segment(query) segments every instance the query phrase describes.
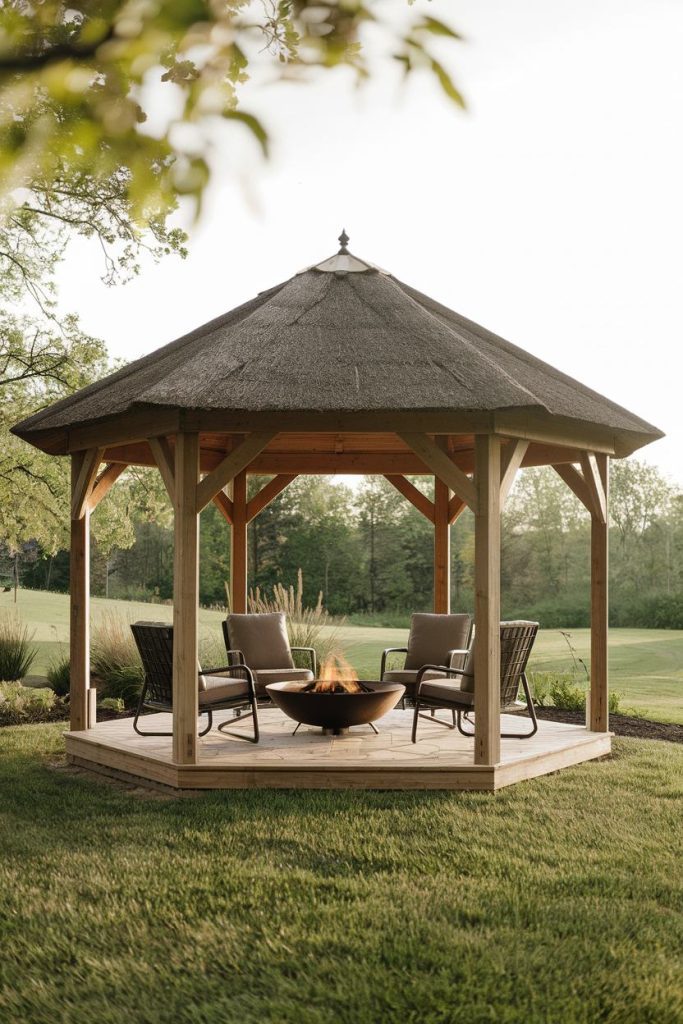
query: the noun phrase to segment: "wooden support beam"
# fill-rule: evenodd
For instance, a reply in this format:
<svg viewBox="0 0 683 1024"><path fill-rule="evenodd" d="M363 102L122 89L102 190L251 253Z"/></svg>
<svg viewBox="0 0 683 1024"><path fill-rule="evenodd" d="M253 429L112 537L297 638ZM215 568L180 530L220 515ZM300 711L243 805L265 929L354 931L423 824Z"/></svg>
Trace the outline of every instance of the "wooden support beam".
<svg viewBox="0 0 683 1024"><path fill-rule="evenodd" d="M449 501L449 509L448 513L449 519L449 524L453 524L460 516L468 506L458 495L453 495Z"/></svg>
<svg viewBox="0 0 683 1024"><path fill-rule="evenodd" d="M214 496L212 500L228 523L232 526L233 522L233 505L232 501L228 496L225 491L221 491Z"/></svg>
<svg viewBox="0 0 683 1024"><path fill-rule="evenodd" d="M103 448L92 448L82 452L82 457L79 461L79 471L76 481L72 482L71 505L71 519L80 519L86 512L92 486L96 479L103 452Z"/></svg>
<svg viewBox="0 0 683 1024"><path fill-rule="evenodd" d="M89 655L90 641L89 632L90 604L89 581L90 544L89 527L90 513L86 503L81 515L72 516L71 523L70 556L70 727L73 732L90 728L88 715L90 676ZM71 457L71 481L72 505L78 509L80 496L83 490L83 465L89 453L79 452Z"/></svg>
<svg viewBox="0 0 683 1024"><path fill-rule="evenodd" d="M173 758L175 764L195 764L197 755L198 683L197 675L198 659L198 603L199 597L198 574L199 524L196 494L199 476L199 436L195 433L177 433L176 438L175 457L174 540L174 598L173 615L174 633L173 656Z"/></svg>
<svg viewBox="0 0 683 1024"><path fill-rule="evenodd" d="M477 511L475 515L475 627L474 669L475 679L475 764L494 765L500 761L500 479L500 439L494 435L477 435L475 443L475 483L477 491Z"/></svg>
<svg viewBox="0 0 683 1024"><path fill-rule="evenodd" d="M154 459L161 476L171 502L173 504L175 500L175 469L174 456L166 437L150 437L148 443Z"/></svg>
<svg viewBox="0 0 683 1024"><path fill-rule="evenodd" d="M598 732L607 732L609 727L608 656L608 549L609 533L608 508L609 486L609 459L607 455L597 454L597 468L605 503L605 517L593 516L591 520L591 649L590 672L590 700L587 707L587 729Z"/></svg>
<svg viewBox="0 0 683 1024"><path fill-rule="evenodd" d="M474 483L454 463L448 454L431 438L427 434L419 433L400 433L399 435L404 441L433 472L444 483L472 508L476 512L476 492Z"/></svg>
<svg viewBox="0 0 683 1024"><path fill-rule="evenodd" d="M232 495L233 519L231 535L230 580L231 608L232 613L245 613L247 609L247 473L243 471L235 476L232 482L233 496Z"/></svg>
<svg viewBox="0 0 683 1024"><path fill-rule="evenodd" d="M254 431L220 462L218 466L203 479L197 489L197 506L195 510L199 513L207 505L210 500L251 463L254 458L259 454L276 435L275 431Z"/></svg>
<svg viewBox="0 0 683 1024"><path fill-rule="evenodd" d="M106 495L121 474L128 468L125 464L116 463L112 463L107 465L97 478L91 489L87 504L90 512L92 512Z"/></svg>
<svg viewBox="0 0 683 1024"><path fill-rule="evenodd" d="M450 610L450 559L449 488L439 477L435 477L434 482L435 491L434 510L434 592L433 607L435 613L449 614Z"/></svg>
<svg viewBox="0 0 683 1024"><path fill-rule="evenodd" d="M584 479L587 485L593 507L592 512L602 523L606 523L607 519L606 494L601 477L597 467L596 456L586 452L580 452L580 462Z"/></svg>
<svg viewBox="0 0 683 1024"><path fill-rule="evenodd" d="M527 452L530 443L525 440L517 440L508 443L501 451L501 471L500 494L500 504L502 509L513 485L518 471Z"/></svg>
<svg viewBox="0 0 683 1024"><path fill-rule="evenodd" d="M247 522L250 522L263 510L295 479L297 474L279 474L269 481L252 499L248 501L246 514L247 518Z"/></svg>
<svg viewBox="0 0 683 1024"><path fill-rule="evenodd" d="M433 502L409 481L402 475L385 475L385 479L420 512L431 522L435 523L435 507Z"/></svg>

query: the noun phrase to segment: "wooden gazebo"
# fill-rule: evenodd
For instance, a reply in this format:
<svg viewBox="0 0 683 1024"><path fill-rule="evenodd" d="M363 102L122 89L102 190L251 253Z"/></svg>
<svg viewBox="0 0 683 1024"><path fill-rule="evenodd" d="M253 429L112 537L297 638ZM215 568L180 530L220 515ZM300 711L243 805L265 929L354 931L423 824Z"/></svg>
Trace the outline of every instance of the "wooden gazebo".
<svg viewBox="0 0 683 1024"><path fill-rule="evenodd" d="M499 687L500 515L518 469L528 466L552 465L591 515L591 675L587 730L581 730L582 753L560 758L535 746L536 768L511 773L525 777L609 751L607 639L608 625L608 463L662 436L657 429L597 393L348 252L345 234L338 253L187 335L17 424L14 433L47 453L71 456L71 753L97 763L181 785L259 784L252 772L221 779L213 746L213 774L198 782L205 742L197 739L198 553L199 512L213 500L231 526L231 598L234 611L247 609L247 524L299 474L382 474L434 524L434 611L447 612L450 606L449 527L468 506L475 514L476 736L463 765L442 770L441 785L493 788L513 778L501 774ZM101 753L109 747L104 725L96 726L89 696L89 515L128 465L157 465L175 508L173 742L156 757L169 770L154 767L142 740L140 760ZM411 474L434 475L433 503L406 479ZM248 473L273 476L259 494L247 501ZM413 759L413 787L430 765ZM271 766L261 784L286 785Z"/></svg>

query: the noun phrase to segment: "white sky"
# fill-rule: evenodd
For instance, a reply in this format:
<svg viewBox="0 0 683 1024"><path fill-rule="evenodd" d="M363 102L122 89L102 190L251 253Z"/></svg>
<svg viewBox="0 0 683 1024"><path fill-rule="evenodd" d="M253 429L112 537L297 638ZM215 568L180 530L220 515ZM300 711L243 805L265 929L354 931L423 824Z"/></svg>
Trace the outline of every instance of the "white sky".
<svg viewBox="0 0 683 1024"><path fill-rule="evenodd" d="M137 358L337 250L337 234L345 226L354 252L570 374L665 430L668 436L641 453L683 483L681 389L683 382L681 285L683 234L683 5L676 0L484 0L417 0L415 7L453 23L468 40L450 52L449 64L470 105L465 115L449 104L430 80L417 78L403 90L389 71L371 87L354 91L344 70L307 87L275 85L246 96L244 106L261 114L273 137L273 158L263 165L241 127L227 126L215 139L211 156L217 171L198 224L191 231L189 259L166 259L123 288L107 289L100 283L97 255L88 243L72 244L61 277L61 306L80 313L84 328L106 340L113 355Z"/></svg>

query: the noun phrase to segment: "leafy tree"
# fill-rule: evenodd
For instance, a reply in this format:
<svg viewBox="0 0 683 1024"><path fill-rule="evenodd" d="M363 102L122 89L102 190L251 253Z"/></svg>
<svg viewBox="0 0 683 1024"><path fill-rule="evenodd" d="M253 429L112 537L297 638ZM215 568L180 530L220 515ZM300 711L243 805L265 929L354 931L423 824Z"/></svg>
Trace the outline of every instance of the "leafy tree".
<svg viewBox="0 0 683 1024"><path fill-rule="evenodd" d="M125 176L127 194L140 222L149 222L171 208L178 193L199 199L208 179L207 136L221 120L242 123L265 150L268 138L266 128L252 113L238 105L238 93L248 79L258 82L347 66L359 81L373 74L379 64L398 61L407 75L422 67L430 71L452 102L462 105L462 100L433 43L458 39L452 28L427 15L354 0L226 0L220 4L202 0L160 0L152 5L141 0L43 0L38 8L19 0L9 0L0 10L0 180L9 190L40 180L51 184L65 172L103 181L118 173ZM360 45L367 36L372 45Z"/></svg>

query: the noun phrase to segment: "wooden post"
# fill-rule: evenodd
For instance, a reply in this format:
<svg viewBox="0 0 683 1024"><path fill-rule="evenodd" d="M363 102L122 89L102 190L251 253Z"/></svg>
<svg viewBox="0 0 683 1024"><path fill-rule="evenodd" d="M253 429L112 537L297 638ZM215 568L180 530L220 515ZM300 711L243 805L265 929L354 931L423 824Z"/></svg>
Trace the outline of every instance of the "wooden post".
<svg viewBox="0 0 683 1024"><path fill-rule="evenodd" d="M90 579L89 563L90 559L89 512L87 506L78 518L71 518L70 569L70 727L73 732L88 729L90 724L88 715L90 674L89 655L90 631L89 627L90 607L89 583ZM86 452L78 452L71 457L71 479L72 501L76 492Z"/></svg>
<svg viewBox="0 0 683 1024"><path fill-rule="evenodd" d="M231 596L231 610L235 613L245 613L247 609L247 475L245 470L235 476L232 482L233 521L231 532L230 590Z"/></svg>
<svg viewBox="0 0 683 1024"><path fill-rule="evenodd" d="M450 539L449 506L450 494L448 486L436 476L434 482L435 491L434 500L434 613L450 613Z"/></svg>
<svg viewBox="0 0 683 1024"><path fill-rule="evenodd" d="M602 516L591 515L591 648L590 671L590 699L587 709L587 728L592 731L605 732L609 730L608 677L608 548L609 526L608 504L609 500L609 457L598 453L596 458L605 498L605 523Z"/></svg>
<svg viewBox="0 0 683 1024"><path fill-rule="evenodd" d="M500 761L500 439L494 435L475 435L475 482L477 493L475 520L475 642L474 662L475 682L475 764L494 765Z"/></svg>
<svg viewBox="0 0 683 1024"><path fill-rule="evenodd" d="M176 437L175 458L174 515L174 584L173 715L173 759L176 764L196 764L198 704L198 567L199 519L196 509L196 493L199 474L199 435L195 433L177 433Z"/></svg>

